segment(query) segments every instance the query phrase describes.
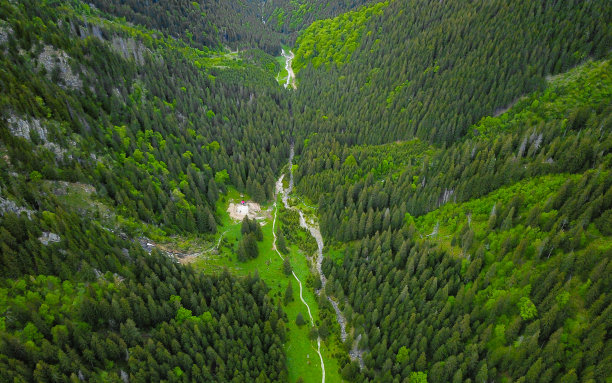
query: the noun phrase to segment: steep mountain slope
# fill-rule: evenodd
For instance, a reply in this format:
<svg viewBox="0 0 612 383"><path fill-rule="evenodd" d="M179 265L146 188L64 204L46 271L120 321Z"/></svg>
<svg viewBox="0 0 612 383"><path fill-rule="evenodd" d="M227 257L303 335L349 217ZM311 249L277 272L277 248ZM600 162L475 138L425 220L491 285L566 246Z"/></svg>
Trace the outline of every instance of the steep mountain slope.
<svg viewBox="0 0 612 383"><path fill-rule="evenodd" d="M191 45L200 49L207 47L215 50L226 44L236 49L251 48L258 48L275 55L280 52L281 43L292 44L297 33L319 18L333 17L364 3L368 0L339 1L287 0L262 1L258 0L234 1L164 1L154 2L106 0L93 0L92 4L107 14L123 17L130 22L162 31Z"/></svg>
<svg viewBox="0 0 612 383"><path fill-rule="evenodd" d="M305 112L303 121L298 119L299 131L330 133L347 144L363 143L377 144L417 137L432 142L450 143L463 135L472 123L509 105L520 96L541 88L547 75L565 71L588 57L601 57L608 52L612 43L612 33L608 22L612 17L612 11L606 1L579 2L460 1L420 1L401 0L392 2L370 18L359 38L351 37L355 28L338 17L323 28L313 24L300 38L296 56L297 68L307 66L298 73L299 86L295 109ZM355 13L354 18L363 18L367 8ZM353 50L349 60L340 52ZM326 46L335 47L330 52Z"/></svg>
<svg viewBox="0 0 612 383"><path fill-rule="evenodd" d="M0 381L88 380L93 381L147 381L194 379L205 381L286 381L283 315L266 294L267 286L257 277L238 279L230 275L204 276L155 251L148 255L136 239L141 234L163 236L173 233L215 233L217 224L215 203L230 181L262 200L269 198L274 183L275 159L284 158L281 126L286 120L286 107L272 77L276 71L273 59L257 50L238 54L212 50L199 50L150 30L105 17L81 3L1 2L0 7L0 89L0 153L0 277Z"/></svg>
<svg viewBox="0 0 612 383"><path fill-rule="evenodd" d="M201 51L177 41L160 37L154 32L101 18L95 14L82 16L83 9L66 6L42 7L21 3L20 7L6 4L2 13L8 37L3 45L2 68L2 108L4 117L1 121L3 140L13 169L21 174L40 173L46 179L89 183L96 187L101 197L118 208L122 216L161 226L168 232L215 232L214 205L220 189L230 183L248 191L260 202L271 197L278 163L288 146L280 130L287 125L287 107L272 77L275 72L273 59L258 51L233 54L221 51ZM237 140L245 144L234 145Z"/></svg>
<svg viewBox="0 0 612 383"><path fill-rule="evenodd" d="M314 23L296 40L296 44L299 48L296 53L296 57L293 63L293 68L297 72L310 61L313 67L317 68L324 63L328 65L332 62L341 67L345 61L350 60L350 56L357 46L362 37L365 26L369 22L373 15L382 15L382 9L388 6L388 2L381 2L367 7L363 7L356 11L344 13L333 19L321 20Z"/></svg>
<svg viewBox="0 0 612 383"><path fill-rule="evenodd" d="M402 204L401 218L406 212L418 216L433 210L448 202L461 202L484 195L502 186L511 184L525 178L546 174L584 171L601 163L607 164L606 156L610 150L610 105L611 89L610 64L608 60L586 64L552 80L546 90L521 99L508 111L497 117L486 117L471 127L471 135L449 147L439 147L415 140L399 144L375 146L349 147L333 136L318 134L308 138L296 176L299 191L317 202L319 195L329 193L329 203L346 200L336 194L339 188L350 191L353 198L366 199L363 203L356 203L349 209L323 209L323 216L331 218L329 235L342 238L344 219L350 219L355 210L360 214L368 211L372 194L385 193L384 205ZM364 189L364 180L371 184L371 190Z"/></svg>
<svg viewBox="0 0 612 383"><path fill-rule="evenodd" d="M353 0L331 1L291 0L277 0L273 1L264 1L262 7L264 11L263 17L268 25L273 29L290 35L294 37L296 32L300 32L314 22L318 20L335 16L351 10L371 1L372 0Z"/></svg>
<svg viewBox="0 0 612 383"><path fill-rule="evenodd" d="M318 201L325 236L347 244L343 258L339 262L327 257L322 269L329 278L328 293L345 301L344 309L365 352L365 369L360 371L356 361L343 367L343 377L360 381L412 380L417 371L425 373L430 382L499 380L524 381L602 381L611 376L608 333L610 329L610 287L612 188L611 177L612 143L611 129L612 73L609 60L588 63L554 79L546 90L520 101L505 114L485 119L471 128L474 136L445 149L430 147L418 142L348 149L330 153L336 160L320 158L316 164L336 164L300 179L300 191L328 190ZM316 150L316 136L309 141L306 153Z"/></svg>
<svg viewBox="0 0 612 383"><path fill-rule="evenodd" d="M133 382L176 381L192 378L198 381L286 381L285 357L281 350L285 336L281 310L270 303L265 284L256 277L238 279L226 273L218 276L205 275L177 264L170 258L156 251L147 255L139 244L121 239L98 224L61 210L54 194L32 193L33 185L11 178L3 169L1 187L35 199L45 211L19 217L13 213L5 213L0 219L0 243L3 264L0 285L0 381L86 381L119 382L128 379Z"/></svg>

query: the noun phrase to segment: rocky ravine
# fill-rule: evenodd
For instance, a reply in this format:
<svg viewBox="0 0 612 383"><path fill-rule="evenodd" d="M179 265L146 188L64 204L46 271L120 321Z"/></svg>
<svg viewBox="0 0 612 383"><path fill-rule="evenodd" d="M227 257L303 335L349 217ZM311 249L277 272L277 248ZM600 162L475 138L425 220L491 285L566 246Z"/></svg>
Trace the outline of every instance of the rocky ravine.
<svg viewBox="0 0 612 383"><path fill-rule="evenodd" d="M294 89L298 88L296 86L295 75L292 68L292 61L294 57L294 54L290 49L288 53L283 49L282 50L282 55L285 59L286 61L285 68L288 72L286 84L285 82L284 87L287 88L290 84Z"/></svg>

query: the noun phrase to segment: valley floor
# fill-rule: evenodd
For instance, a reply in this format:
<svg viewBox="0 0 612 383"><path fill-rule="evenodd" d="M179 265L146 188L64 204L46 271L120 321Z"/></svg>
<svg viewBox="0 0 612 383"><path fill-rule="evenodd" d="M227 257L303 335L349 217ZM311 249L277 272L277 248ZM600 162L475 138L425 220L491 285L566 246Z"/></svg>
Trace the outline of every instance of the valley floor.
<svg viewBox="0 0 612 383"><path fill-rule="evenodd" d="M263 241L258 244L260 256L244 263L237 261L235 254L235 245L241 237L239 221L233 221L226 211L229 204L241 198L238 192L232 190L219 200L217 210L223 218L219 231L218 247L195 258L194 266L199 270L207 272L219 272L227 267L235 275L247 275L257 273L270 289L270 294L277 302L281 302L288 283L292 283L295 299L282 307L288 318L287 328L288 338L285 347L290 381L295 381L301 377L307 382L335 382L342 381L339 371L339 363L334 354L345 352L340 347L339 341L335 335L331 335L327 340L318 342L310 338L310 325L297 326L296 319L299 313L308 321L309 310L312 317L312 321L316 326L319 322L319 311L318 298L311 284L314 268L310 257L295 244L288 244L290 258L293 271L293 275L288 276L283 273L283 261L276 249L274 231L275 221L277 217L275 204L283 202L279 196L274 204L262 207L262 211L271 209L272 217L262 220Z"/></svg>

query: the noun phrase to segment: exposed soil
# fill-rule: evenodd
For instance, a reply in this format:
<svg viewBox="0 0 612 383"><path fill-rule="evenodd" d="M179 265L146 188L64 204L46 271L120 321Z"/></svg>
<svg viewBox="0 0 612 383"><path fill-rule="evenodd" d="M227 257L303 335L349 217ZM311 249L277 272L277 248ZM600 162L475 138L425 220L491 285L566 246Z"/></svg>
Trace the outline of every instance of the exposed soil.
<svg viewBox="0 0 612 383"><path fill-rule="evenodd" d="M258 203L251 201L245 201L245 204L242 204L241 201L231 201L227 210L230 217L234 220L241 221L246 215L251 219L264 220L262 219L271 218L270 212L266 211L262 211L260 206Z"/></svg>

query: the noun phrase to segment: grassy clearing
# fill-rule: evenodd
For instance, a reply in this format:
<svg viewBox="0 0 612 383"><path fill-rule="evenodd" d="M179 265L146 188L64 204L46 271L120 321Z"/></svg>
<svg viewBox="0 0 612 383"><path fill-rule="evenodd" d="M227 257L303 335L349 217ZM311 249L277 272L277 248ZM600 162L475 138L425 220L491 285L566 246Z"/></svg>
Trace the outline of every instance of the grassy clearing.
<svg viewBox="0 0 612 383"><path fill-rule="evenodd" d="M288 318L287 328L288 332L288 340L285 347L290 382L294 382L301 376L305 382L316 382L321 381L321 370L320 361L316 349L316 340L309 339L310 325L297 326L295 321L299 312L309 322L307 308L299 299L299 285L293 276L286 276L283 272L283 261L273 249L272 219L266 221L262 229L264 236L264 240L258 244L259 250L259 256L255 259L242 263L237 261L235 253L240 236L240 222L233 221L226 212L227 207L231 200L237 200L242 197L237 191L231 190L218 201L217 210L222 218L222 224L218 228L218 235L226 231L217 254L213 252L209 253L194 263L195 268L208 272L216 272L225 268L238 275L248 275L257 272L270 288L270 296L277 302L282 304L288 283L292 283L294 300L287 305L282 306ZM311 275L309 262L305 254L293 244L289 244L290 248L289 257L295 273L302 282L304 299L309 305L316 325L319 317L318 298L311 287L307 287L306 280ZM335 341L331 347L324 341L321 349L326 369L326 382L338 382L342 380L338 372L338 362L333 356L339 349ZM277 225L281 222L277 219Z"/></svg>
<svg viewBox="0 0 612 383"><path fill-rule="evenodd" d="M285 84L287 80L288 72L285 68L285 66L286 62L284 57L282 56L279 56L275 57L276 60L279 64L281 69L278 74L277 73L276 79L280 85L284 85Z"/></svg>

